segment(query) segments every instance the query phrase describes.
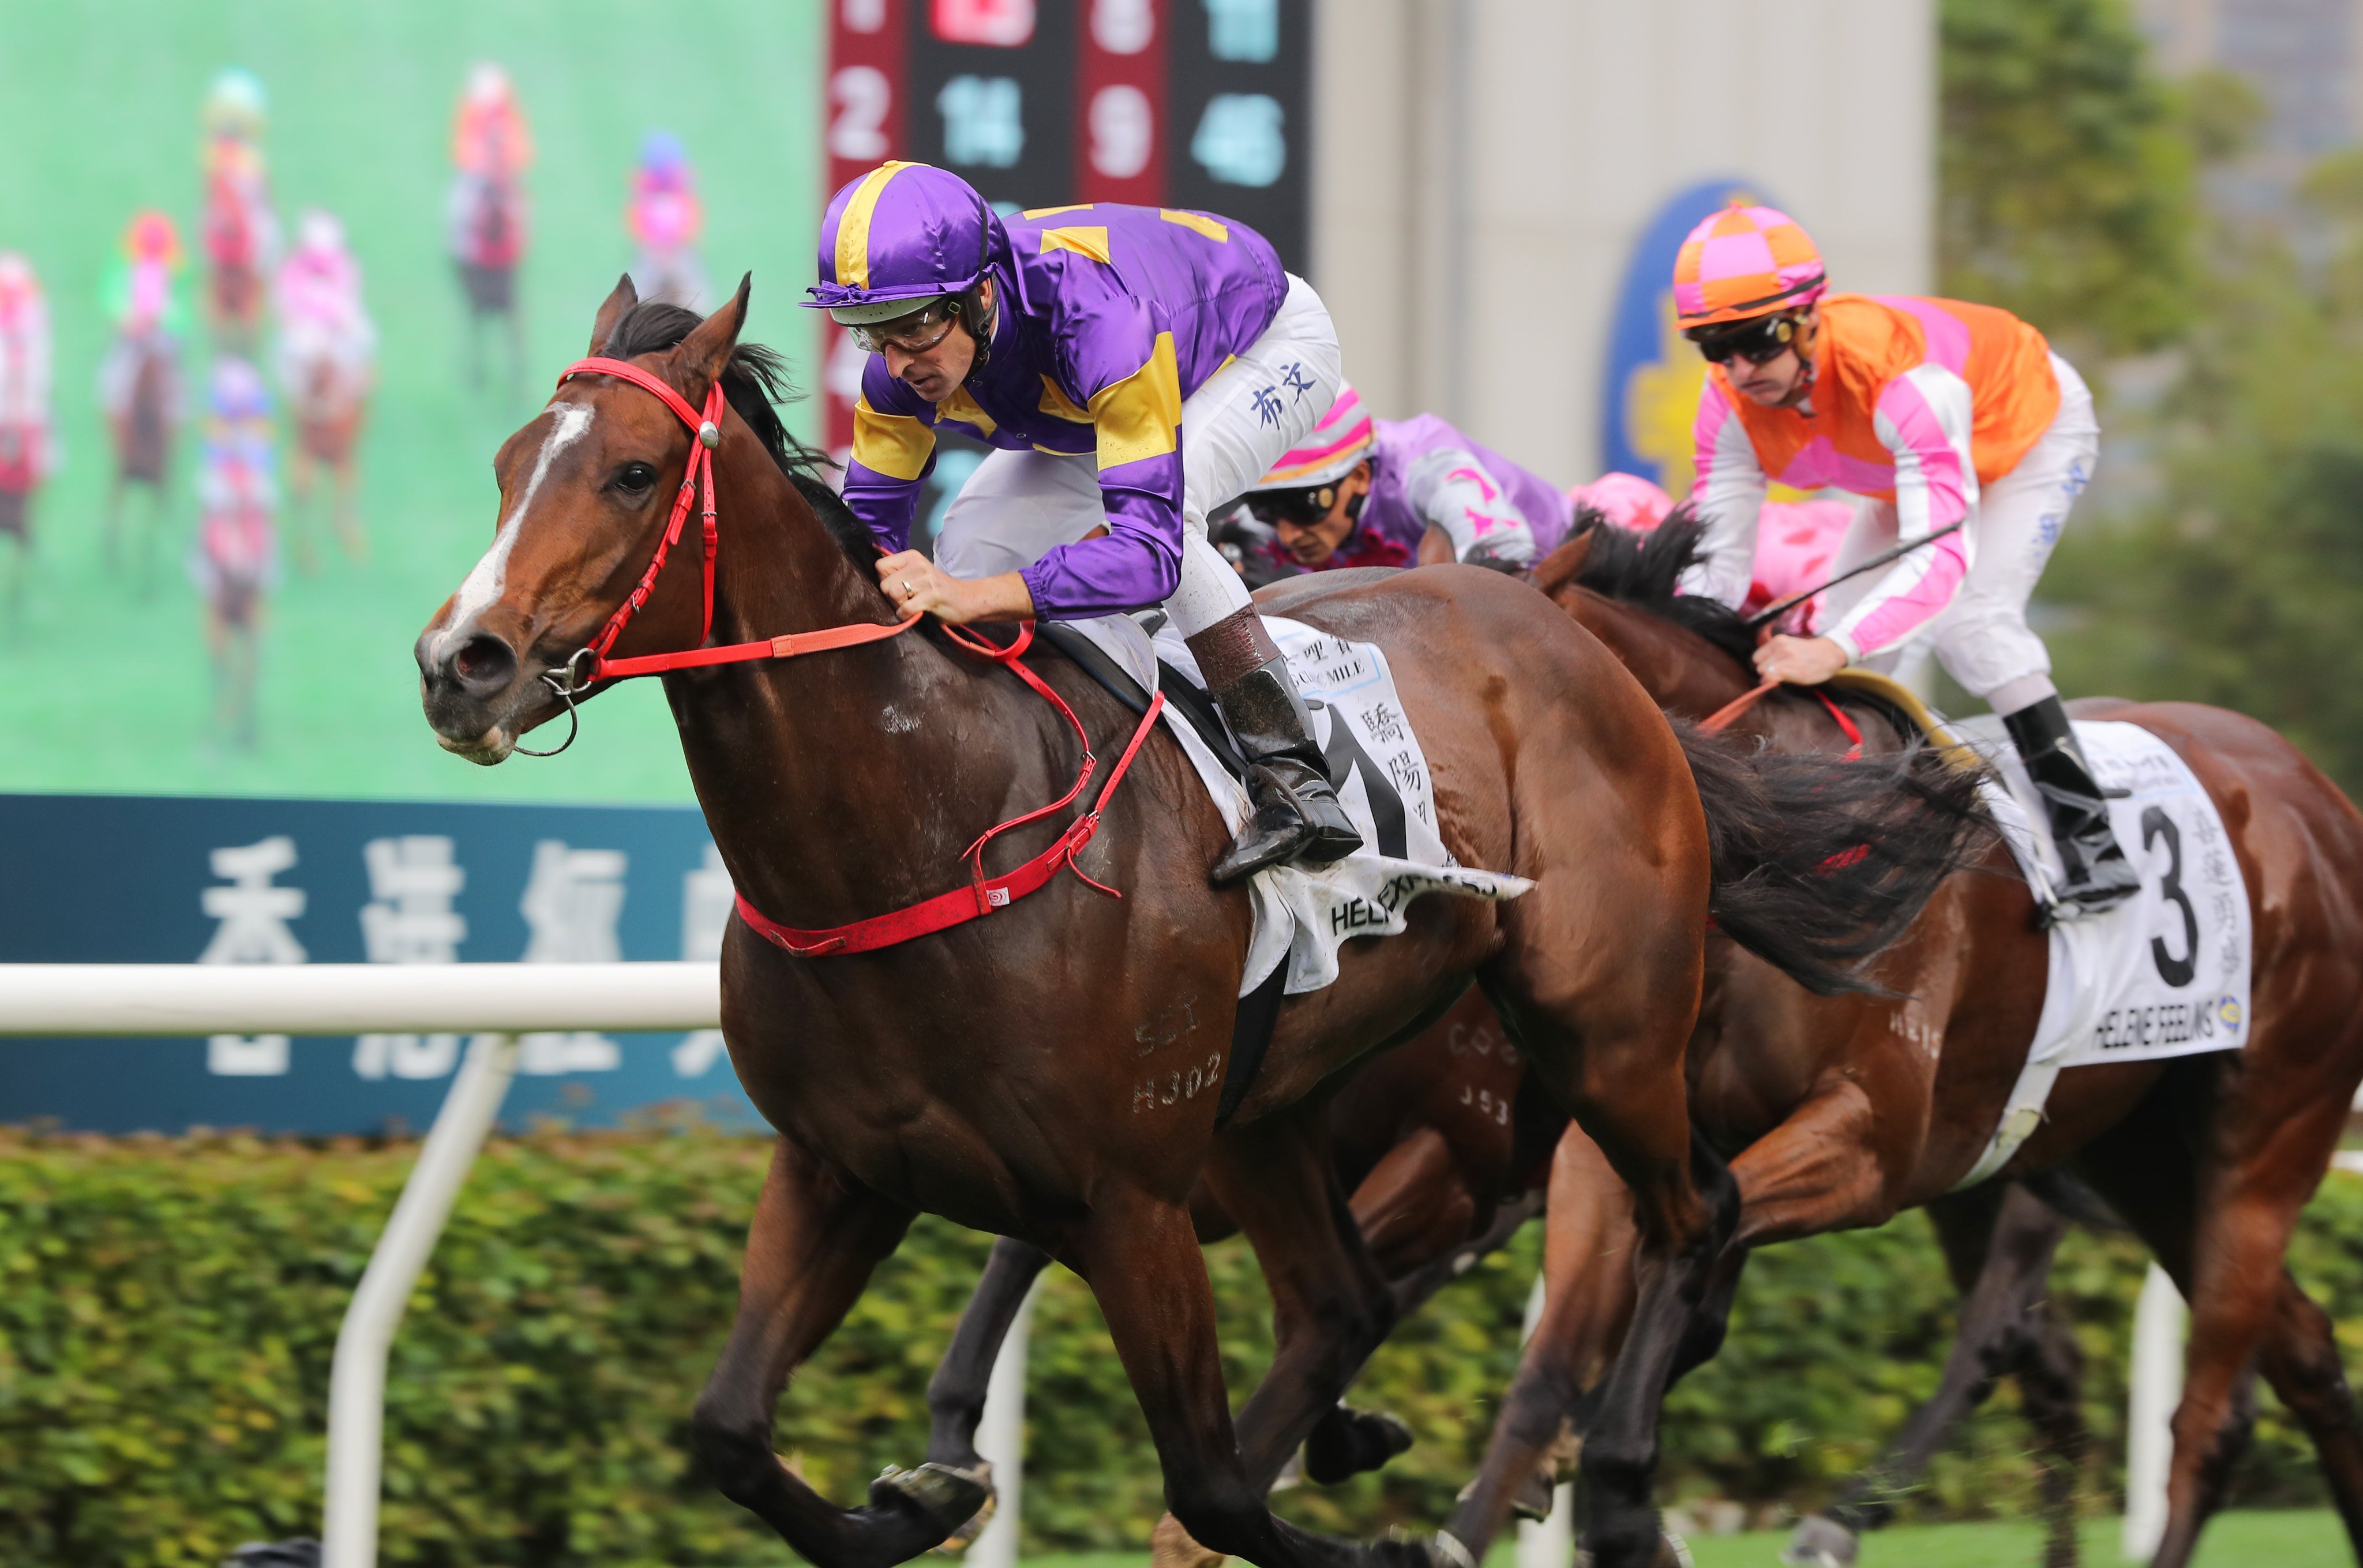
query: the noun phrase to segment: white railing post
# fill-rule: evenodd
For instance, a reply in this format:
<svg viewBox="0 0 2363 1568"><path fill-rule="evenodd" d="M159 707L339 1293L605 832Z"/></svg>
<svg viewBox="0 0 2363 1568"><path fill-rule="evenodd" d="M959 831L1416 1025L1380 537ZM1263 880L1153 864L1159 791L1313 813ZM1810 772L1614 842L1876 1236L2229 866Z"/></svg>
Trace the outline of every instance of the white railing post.
<svg viewBox="0 0 2363 1568"><path fill-rule="evenodd" d="M2181 1396L2187 1308L2166 1271L2152 1262L2143 1284L2136 1312L2131 1356L2123 1552L2129 1561L2147 1562L2155 1554L2165 1531L2168 1507L2167 1491L2173 1448L2171 1420Z"/></svg>
<svg viewBox="0 0 2363 1568"><path fill-rule="evenodd" d="M1027 1344L1032 1314L1044 1275L1037 1275L1009 1327L989 1377L987 1397L975 1439L978 1454L991 1464L996 1501L994 1514L966 1552L967 1568L1015 1568L1019 1560Z"/></svg>
<svg viewBox="0 0 2363 1568"><path fill-rule="evenodd" d="M391 1341L414 1288L515 1075L514 1037L503 1034L477 1035L444 1101L344 1318L334 1353L328 1415L323 1568L375 1568L378 1543L384 1381Z"/></svg>
<svg viewBox="0 0 2363 1568"><path fill-rule="evenodd" d="M1550 1514L1541 1521L1521 1520L1517 1526L1516 1568L1569 1568L1574 1560L1571 1483L1561 1483L1553 1489ZM1538 1272L1527 1303L1522 1332L1522 1344L1530 1340L1540 1323L1546 1302L1545 1274Z"/></svg>

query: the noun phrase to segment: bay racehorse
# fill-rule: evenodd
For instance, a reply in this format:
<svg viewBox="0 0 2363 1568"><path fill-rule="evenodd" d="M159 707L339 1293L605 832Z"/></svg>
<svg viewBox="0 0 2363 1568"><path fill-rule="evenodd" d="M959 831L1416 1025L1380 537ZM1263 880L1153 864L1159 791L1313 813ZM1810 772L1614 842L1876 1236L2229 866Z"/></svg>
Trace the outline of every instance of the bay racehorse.
<svg viewBox="0 0 2363 1568"><path fill-rule="evenodd" d="M169 480L181 406L179 350L176 340L159 327L119 334L102 371L102 393L114 454L114 468L105 516L105 557L111 570L128 562L136 584L144 594L151 581L153 547L168 506ZM147 491L146 521L127 550L120 536L125 493L135 486Z"/></svg>
<svg viewBox="0 0 2363 1568"><path fill-rule="evenodd" d="M340 352L322 351L292 361L289 367L295 392L288 403L294 431L290 469L290 513L298 561L306 571L317 570L318 552L310 515L314 492L323 470L327 473L331 526L346 556L356 561L366 558L367 543L358 511L359 472L357 453L372 380L369 363Z"/></svg>
<svg viewBox="0 0 2363 1568"><path fill-rule="evenodd" d="M484 339L489 319L498 319L509 351L504 384L513 396L521 389L525 359L522 318L516 296L516 275L523 255L525 192L514 174L466 174L461 175L453 188L448 239L469 316L467 367L471 385L482 387L485 380Z"/></svg>
<svg viewBox="0 0 2363 1568"><path fill-rule="evenodd" d="M2185 1389L2175 1417L2169 1523L2156 1568L2184 1565L2247 1439L2246 1371L2253 1362L2313 1440L2351 1540L2363 1551L2363 1442L2328 1318L2282 1265L2290 1232L2337 1147L2363 1067L2363 817L2294 747L2255 720L2195 704L2079 703L2078 716L2137 723L2170 744L2213 797L2246 883L2253 917L2253 1023L2245 1051L2068 1069L2056 1081L2042 1125L1997 1174L2005 1180L2065 1166L2087 1182L2149 1245L2192 1307ZM1784 1239L1880 1223L1912 1206L1942 1202L1985 1150L2029 1047L2043 1003L2048 960L2030 893L1999 846L1987 867L1955 876L1868 971L1889 994L1816 997L1729 944L1716 943L1688 1070L1691 1112L1736 1179L1742 1207L1700 1308L1677 1303L1675 1373L1713 1355L1747 1251ZM1628 1375L1632 1342L1660 1307L1635 1299L1617 1269L1599 1262L1630 1236L1630 1207L1612 1169L1569 1133L1549 1190L1548 1304L1505 1404L1482 1470L1449 1529L1479 1553L1601 1362L1616 1371L1591 1395L1592 1429L1631 1429L1617 1403L1660 1381ZM1670 521L1643 547L1602 529L1576 537L1537 569L1536 579L1675 713L1714 713L1753 687L1752 633L1711 601L1673 595L1696 528ZM1781 689L1740 721L1777 750L1845 748L1850 740L1820 693ZM1610 573L1647 602L1623 603L1585 585L1595 550L1656 553L1652 570ZM1872 748L1895 742L1872 708L1839 691L1847 720ZM1594 1537L1614 1536L1629 1498L1595 1498Z"/></svg>
<svg viewBox="0 0 2363 1568"><path fill-rule="evenodd" d="M700 804L741 897L722 950L724 1032L742 1085L780 1135L749 1240L738 1320L692 1422L698 1451L721 1487L826 1568L901 1562L942 1540L984 1496L977 1478L937 1465L880 1478L865 1508L839 1509L778 1462L775 1400L921 1210L1038 1244L1088 1281L1148 1419L1174 1513L1201 1541L1262 1564L1433 1561L1426 1545L1332 1542L1274 1518L1244 1472L1222 1381L1210 1293L1187 1202L1210 1153L1249 927L1249 899L1206 880L1229 835L1184 755L1062 660L1034 669L1006 647L896 621L870 569L874 545L799 459L770 404L775 359L738 340L748 285L710 317L636 300L626 279L599 310L586 359L495 459L502 500L493 546L417 640L425 714L447 750L491 764L612 677L660 668ZM1268 1203L1295 1189L1308 1235L1340 1225L1300 1131L1249 1142L1364 1051L1424 1027L1476 976L1514 1031L1536 1079L1589 1129L1635 1196L1636 1290L1647 1321L1686 1322L1729 1228L1725 1179L1691 1131L1682 1074L1709 918L1827 988L1908 919L1976 821L1942 770L1738 754L1669 723L1610 653L1540 595L1493 573L1445 567L1294 595L1284 607L1331 632L1384 647L1430 766L1442 840L1460 862L1529 877L1533 889L1507 905L1439 895L1413 904L1402 935L1348 942L1337 983L1285 1004L1226 1142L1236 1173L1261 1159ZM1594 1429L1586 1466L1642 1475L1654 1445L1654 1388L1628 1430ZM1076 732L1126 745L1083 816L1071 817ZM1025 873L985 874L980 830L1004 822ZM699 493L704 533L667 554Z"/></svg>

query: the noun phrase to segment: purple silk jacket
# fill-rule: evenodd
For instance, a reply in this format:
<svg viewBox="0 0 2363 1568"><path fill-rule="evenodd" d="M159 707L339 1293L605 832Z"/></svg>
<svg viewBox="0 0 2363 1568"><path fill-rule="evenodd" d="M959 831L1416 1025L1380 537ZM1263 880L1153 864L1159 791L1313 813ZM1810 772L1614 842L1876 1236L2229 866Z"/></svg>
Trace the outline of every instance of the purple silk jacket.
<svg viewBox="0 0 2363 1568"><path fill-rule="evenodd" d="M934 466L935 427L947 423L996 448L1096 456L1108 535L1054 548L1022 573L1042 619L1081 618L1161 604L1178 584L1182 539L1182 402L1268 328L1287 294L1287 278L1270 244L1244 226L1200 213L1108 204L1043 209L997 222L988 246L997 301L989 362L942 405L930 405L889 373L881 355L865 367L844 499L888 550L906 548L921 483ZM868 240L873 255L895 241L874 230Z"/></svg>
<svg viewBox="0 0 2363 1568"><path fill-rule="evenodd" d="M1565 493L1493 450L1471 439L1437 415L1421 415L1406 420L1374 420L1371 489L1360 514L1359 529L1372 529L1415 552L1430 525L1454 531L1462 507L1480 507L1524 520L1533 535L1538 559L1564 541L1573 509Z"/></svg>

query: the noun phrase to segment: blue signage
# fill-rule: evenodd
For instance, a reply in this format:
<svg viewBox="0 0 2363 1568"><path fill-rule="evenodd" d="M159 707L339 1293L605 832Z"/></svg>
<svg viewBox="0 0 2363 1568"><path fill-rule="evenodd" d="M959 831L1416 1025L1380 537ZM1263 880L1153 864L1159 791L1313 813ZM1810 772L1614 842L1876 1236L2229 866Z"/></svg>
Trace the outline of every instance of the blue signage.
<svg viewBox="0 0 2363 1568"><path fill-rule="evenodd" d="M1689 494L1693 479L1692 437L1705 362L1675 328L1671 292L1672 269L1682 240L1700 221L1736 199L1761 201L1758 188L1736 179L1718 179L1689 186L1666 201L1636 243L1618 293L1608 352L1602 406L1602 450L1604 468L1650 478L1678 499Z"/></svg>
<svg viewBox="0 0 2363 1568"><path fill-rule="evenodd" d="M732 889L696 809L205 798L0 795L0 962L225 963L530 962L709 959L718 954ZM306 1134L364 1133L431 1122L468 1041L456 1035L375 1035L339 1039L224 1036L173 1041L0 1040L0 1122L49 1121L68 1129L116 1133L205 1126ZM727 1123L752 1120L716 1030L617 1036L576 1030L524 1036L504 1119L514 1126L544 1116L595 1126L660 1103L690 1101Z"/></svg>

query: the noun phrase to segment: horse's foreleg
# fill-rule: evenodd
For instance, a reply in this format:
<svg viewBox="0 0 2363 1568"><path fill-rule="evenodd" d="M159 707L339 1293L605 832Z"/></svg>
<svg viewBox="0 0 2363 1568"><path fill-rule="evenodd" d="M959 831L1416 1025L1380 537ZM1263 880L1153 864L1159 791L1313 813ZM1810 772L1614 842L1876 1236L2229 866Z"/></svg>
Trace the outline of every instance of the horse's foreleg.
<svg viewBox="0 0 2363 1568"><path fill-rule="evenodd" d="M951 1343L928 1386L927 1402L932 1420L927 1462L981 1473L982 1463L973 1443L982 1418L993 1370L1009 1329L1033 1284L1051 1261L1049 1254L1026 1242L1004 1237L995 1242L986 1266L960 1320Z"/></svg>
<svg viewBox="0 0 2363 1568"><path fill-rule="evenodd" d="M1188 1208L1134 1191L1119 1189L1104 1194L1069 1250L1062 1251L1092 1286L1147 1421L1163 1471L1166 1505L1183 1529L1207 1551L1237 1556L1264 1568L1335 1568L1363 1562L1427 1566L1424 1547L1392 1541L1362 1548L1316 1536L1272 1517L1260 1486L1251 1484L1234 1433L1221 1369L1212 1292Z"/></svg>
<svg viewBox="0 0 2363 1568"><path fill-rule="evenodd" d="M1276 1345L1274 1359L1237 1418L1237 1439L1250 1485L1264 1492L1319 1423L1326 1440L1306 1452L1307 1477L1326 1485L1381 1463L1410 1445L1410 1432L1390 1418L1337 1416L1337 1401L1395 1322L1395 1298L1388 1280L1372 1259L1315 1129L1327 1116L1326 1102L1315 1100L1234 1130L1217 1140L1204 1172L1207 1186L1249 1240L1272 1296Z"/></svg>
<svg viewBox="0 0 2363 1568"><path fill-rule="evenodd" d="M1592 1140L1570 1123L1554 1154L1546 1218L1543 1308L1496 1419L1481 1471L1462 1496L1447 1529L1480 1562L1513 1510L1535 1484L1547 1495L1556 1472L1548 1462L1580 1396L1622 1340L1634 1306L1636 1232L1630 1195Z"/></svg>
<svg viewBox="0 0 2363 1568"><path fill-rule="evenodd" d="M872 1483L870 1507L839 1510L785 1467L773 1450L776 1402L794 1370L837 1326L863 1288L874 1266L895 1249L913 1217L782 1139L777 1142L749 1235L738 1311L725 1351L693 1409L693 1434L697 1454L724 1494L761 1517L795 1551L821 1568L885 1568L937 1545L976 1510L984 1491L975 1481L930 1467Z"/></svg>

